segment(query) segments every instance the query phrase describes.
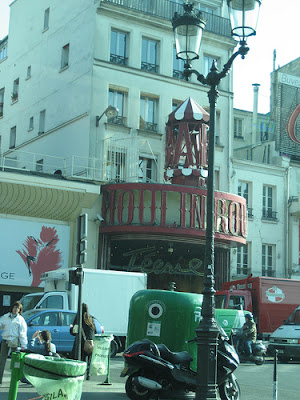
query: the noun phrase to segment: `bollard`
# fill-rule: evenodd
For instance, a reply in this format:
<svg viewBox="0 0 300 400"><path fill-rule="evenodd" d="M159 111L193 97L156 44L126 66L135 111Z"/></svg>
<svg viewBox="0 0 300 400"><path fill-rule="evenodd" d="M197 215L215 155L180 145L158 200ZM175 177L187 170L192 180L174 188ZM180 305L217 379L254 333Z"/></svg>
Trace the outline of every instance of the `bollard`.
<svg viewBox="0 0 300 400"><path fill-rule="evenodd" d="M17 398L17 394L19 381L23 376L23 372L24 358L26 354L27 353L20 352L20 350L17 351L12 353L11 359L11 363L10 367L12 371L11 374L10 387L9 389L8 400L16 400Z"/></svg>
<svg viewBox="0 0 300 400"><path fill-rule="evenodd" d="M277 400L278 390L278 383L277 366L277 357L278 351L276 348L274 355L274 363L273 380L273 400Z"/></svg>

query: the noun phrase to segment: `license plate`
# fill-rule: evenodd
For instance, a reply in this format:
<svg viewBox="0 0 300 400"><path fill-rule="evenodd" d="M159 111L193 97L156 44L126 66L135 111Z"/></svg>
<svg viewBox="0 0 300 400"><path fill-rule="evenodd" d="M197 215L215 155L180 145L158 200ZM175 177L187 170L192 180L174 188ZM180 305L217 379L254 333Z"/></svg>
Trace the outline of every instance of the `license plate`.
<svg viewBox="0 0 300 400"><path fill-rule="evenodd" d="M284 350L278 350L278 354L283 354L284 352Z"/></svg>

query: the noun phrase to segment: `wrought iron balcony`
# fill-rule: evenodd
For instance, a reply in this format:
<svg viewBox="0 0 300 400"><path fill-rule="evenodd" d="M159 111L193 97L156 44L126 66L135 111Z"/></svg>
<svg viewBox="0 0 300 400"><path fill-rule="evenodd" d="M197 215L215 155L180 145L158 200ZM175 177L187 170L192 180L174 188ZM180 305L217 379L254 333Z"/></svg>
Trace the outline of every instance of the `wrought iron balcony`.
<svg viewBox="0 0 300 400"><path fill-rule="evenodd" d="M142 61L141 65L141 69L144 70L151 72L156 72L154 73L158 72L158 65Z"/></svg>
<svg viewBox="0 0 300 400"><path fill-rule="evenodd" d="M182 13L183 9L182 5L168 0L142 0L144 1L136 0L102 0L101 4L112 4L116 6L142 13L150 15L170 21L173 17L175 12ZM217 34L228 37L231 37L231 29L230 20L219 16L210 14L211 13L202 12L202 17L207 21L205 31L211 32Z"/></svg>
<svg viewBox="0 0 300 400"><path fill-rule="evenodd" d="M153 132L157 132L157 123L147 122L145 121L141 121L140 125L140 129L145 130L151 131Z"/></svg>
<svg viewBox="0 0 300 400"><path fill-rule="evenodd" d="M248 211L248 217L253 218L254 217L253 212L253 208L248 207L247 209Z"/></svg>
<svg viewBox="0 0 300 400"><path fill-rule="evenodd" d="M122 116L115 116L117 117L108 118L107 122L113 124L121 125L123 126L127 126L126 121L126 117Z"/></svg>
<svg viewBox="0 0 300 400"><path fill-rule="evenodd" d="M263 266L262 271L262 276L273 277L275 277L276 273L275 275L275 270L274 270L270 268L264 268Z"/></svg>
<svg viewBox="0 0 300 400"><path fill-rule="evenodd" d="M110 62L121 65L127 65L128 59L127 57L119 55L114 54L110 54Z"/></svg>
<svg viewBox="0 0 300 400"><path fill-rule="evenodd" d="M264 219L273 220L277 220L277 212L274 211L269 209L263 209L262 212L262 216Z"/></svg>
<svg viewBox="0 0 300 400"><path fill-rule="evenodd" d="M184 79L183 71L173 69L173 77L176 78L180 79Z"/></svg>

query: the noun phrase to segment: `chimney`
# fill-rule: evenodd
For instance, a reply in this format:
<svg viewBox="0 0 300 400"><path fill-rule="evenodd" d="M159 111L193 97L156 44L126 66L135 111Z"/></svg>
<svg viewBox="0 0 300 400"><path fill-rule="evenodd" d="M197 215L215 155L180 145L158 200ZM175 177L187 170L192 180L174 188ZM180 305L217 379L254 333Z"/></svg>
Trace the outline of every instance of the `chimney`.
<svg viewBox="0 0 300 400"><path fill-rule="evenodd" d="M258 95L260 84L256 83L251 85L253 86L253 109L252 128L252 144L254 145L258 142L257 137L257 123L258 103Z"/></svg>

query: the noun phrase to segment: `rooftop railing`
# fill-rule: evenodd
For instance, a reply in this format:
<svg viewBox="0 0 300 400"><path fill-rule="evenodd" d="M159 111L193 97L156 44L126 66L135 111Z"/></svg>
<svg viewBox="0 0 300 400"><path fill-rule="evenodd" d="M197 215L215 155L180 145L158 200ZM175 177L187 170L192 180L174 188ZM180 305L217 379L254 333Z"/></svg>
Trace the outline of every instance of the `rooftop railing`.
<svg viewBox="0 0 300 400"><path fill-rule="evenodd" d="M111 4L125 8L171 21L173 17L175 12L182 14L183 10L182 4L176 3L172 1L166 0L102 0L103 5L106 3ZM213 33L228 37L231 37L231 29L230 20L219 16L204 12L202 12L202 18L207 21L205 30Z"/></svg>

